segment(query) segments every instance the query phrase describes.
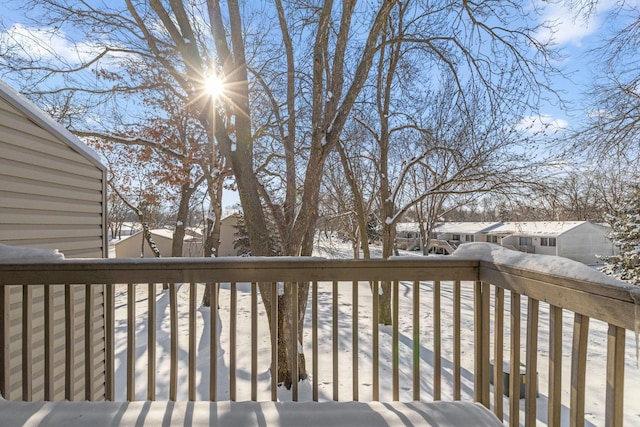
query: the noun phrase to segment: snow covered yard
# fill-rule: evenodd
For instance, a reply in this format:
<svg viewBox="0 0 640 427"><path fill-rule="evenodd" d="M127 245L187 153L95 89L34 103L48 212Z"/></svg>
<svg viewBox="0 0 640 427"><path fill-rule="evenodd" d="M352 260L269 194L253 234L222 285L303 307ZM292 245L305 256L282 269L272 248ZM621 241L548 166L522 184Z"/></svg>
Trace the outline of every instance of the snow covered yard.
<svg viewBox="0 0 640 427"><path fill-rule="evenodd" d="M319 349L318 354L319 376L300 383L299 401L311 400L312 381L318 383L319 401L331 401L333 397L333 370L338 369L339 401L352 401L352 283L340 283L338 287L338 366L333 366L333 336L332 332L333 284L322 282L318 288ZM593 319L590 324L586 390L586 425L598 426L604 424L604 400L606 363L607 325ZM368 281L358 283L358 344L358 393L360 401L370 401L373 397L372 330L371 319L372 297ZM249 400L251 383L250 320L250 284L237 284L237 401ZM420 344L421 400L433 400L434 333L433 324L433 282L420 282ZM412 339L413 335L412 296L413 284L401 282L400 286L399 339L400 401L412 401ZM473 297L473 284L465 281L462 285L461 312L462 400L473 400L473 340L474 336ZM169 294L158 286L155 297L157 304L157 341L156 400L167 400L169 391ZM230 354L229 317L230 285L221 283L218 337L218 401L230 398ZM441 282L442 367L442 399L451 401L453 386L452 364L453 302L451 282ZM147 285L138 285L136 296L136 399L146 400L147 326ZM116 289L116 400L126 400L126 330L127 324L126 285ZM625 425L640 424L640 405L638 401L640 385L640 371L637 367L634 336L627 334L625 362ZM211 309L199 307L196 327L197 343L197 400L207 400L209 389L209 330ZM547 411L548 333L548 306L541 302L539 316L538 374L540 396L537 400L537 415L540 426L546 424ZM188 313L189 285L178 285L179 359L178 400L187 400L188 354ZM270 344L265 312L260 302L258 309L258 401L270 401ZM390 327L380 326L379 360L380 402L392 401L392 344ZM570 382L573 314L565 311L563 321L563 425L569 425L569 392L567 386ZM314 356L311 350L311 316L309 307L305 319L304 346L307 368L310 374ZM326 245L318 255L345 258L352 254L348 246ZM505 313L504 358L509 359L509 292L505 294ZM525 345L527 300L522 298L521 349L523 363ZM279 386L278 401L291 401L291 392ZM197 300L199 304L205 286L199 284ZM524 400L522 400L520 421L524 420ZM508 408L508 399L505 395L503 407Z"/></svg>

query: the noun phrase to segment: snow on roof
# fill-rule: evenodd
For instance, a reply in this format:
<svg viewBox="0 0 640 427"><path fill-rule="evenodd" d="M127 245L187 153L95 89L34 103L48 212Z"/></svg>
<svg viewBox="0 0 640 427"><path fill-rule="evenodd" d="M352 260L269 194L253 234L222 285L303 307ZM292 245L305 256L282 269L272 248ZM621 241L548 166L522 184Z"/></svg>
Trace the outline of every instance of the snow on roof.
<svg viewBox="0 0 640 427"><path fill-rule="evenodd" d="M589 221L530 221L528 222L505 222L499 225L488 232L488 234L503 234L526 235L538 235L557 236L563 233L586 223Z"/></svg>
<svg viewBox="0 0 640 427"><path fill-rule="evenodd" d="M106 171L106 167L102 163L97 153L78 138L61 125L21 94L16 91L0 79L0 98L4 99L38 125L47 131L64 141L72 149L90 161L101 170Z"/></svg>
<svg viewBox="0 0 640 427"><path fill-rule="evenodd" d="M435 233L449 233L472 234L481 232L501 224L498 222L438 222L434 227L432 231ZM414 222L405 222L396 224L396 232L418 232L419 228L418 223Z"/></svg>
<svg viewBox="0 0 640 427"><path fill-rule="evenodd" d="M173 237L174 231L169 229L153 229L149 232L153 235L164 237L169 239L173 239Z"/></svg>

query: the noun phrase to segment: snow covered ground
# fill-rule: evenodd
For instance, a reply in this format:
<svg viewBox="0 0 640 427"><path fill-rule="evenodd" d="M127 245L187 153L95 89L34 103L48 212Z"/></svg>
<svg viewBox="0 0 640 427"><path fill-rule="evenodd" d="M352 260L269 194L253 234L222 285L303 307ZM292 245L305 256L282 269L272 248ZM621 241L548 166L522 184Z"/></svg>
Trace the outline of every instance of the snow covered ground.
<svg viewBox="0 0 640 427"><path fill-rule="evenodd" d="M592 319L590 326L586 397L587 425L595 426L604 425L604 395L606 364L606 325ZM300 383L299 400L311 400L311 383L317 381L321 401L333 400L332 332L331 328L332 284L321 283L319 289L319 376ZM339 311L339 400L352 400L352 355L351 351L352 297L352 283L341 283L338 289ZM421 399L431 401L433 392L433 283L423 281L420 286L420 339ZM250 400L250 284L238 284L237 379L237 400ZM359 370L359 400L366 401L372 400L371 325L371 293L368 283L359 283ZM412 401L412 284L402 283L400 287L400 401ZM156 399L168 400L169 381L169 294L158 287L155 297L157 306L157 374ZM473 296L471 283L463 283L462 304L462 386L463 400L471 400L473 385ZM136 399L146 400L147 340L147 285L138 285L136 297ZM230 290L228 284L222 284L220 294L218 372L218 400L229 399L229 312ZM442 398L449 401L452 396L452 286L444 281L441 289L442 319ZM640 425L640 370L636 362L634 336L628 333L625 363L625 425ZM116 288L116 400L126 400L126 329L127 325L126 286ZM207 400L209 387L209 330L211 311L200 306L197 317L197 399ZM178 400L187 400L188 336L188 308L189 286L178 284L179 359ZM541 302L538 365L539 379L538 420L545 425L547 400L548 306ZM260 304L258 371L258 400L270 400L270 346L265 314ZM391 401L391 328L380 327L380 401ZM563 377L563 425L568 425L568 413L570 373L571 338L573 314L566 312L564 316ZM330 258L352 258L351 248L336 240L319 240L315 255ZM309 372L312 367L310 313L304 333L304 351ZM524 357L526 298L522 298L522 347ZM508 315L506 318L504 358L509 358L509 344ZM281 386L278 391L279 401L291 401L291 393ZM506 313L510 310L508 292L505 299ZM205 288L198 285L198 303ZM373 256L379 256L381 248L374 248ZM504 406L508 409L508 399L504 397ZM524 399L520 407L524 411Z"/></svg>

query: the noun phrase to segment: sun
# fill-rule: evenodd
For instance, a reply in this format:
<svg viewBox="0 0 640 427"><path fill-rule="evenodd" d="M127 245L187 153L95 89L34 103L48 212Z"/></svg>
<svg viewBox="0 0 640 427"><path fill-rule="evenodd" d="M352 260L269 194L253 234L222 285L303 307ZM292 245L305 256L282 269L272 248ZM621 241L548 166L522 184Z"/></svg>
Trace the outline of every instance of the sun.
<svg viewBox="0 0 640 427"><path fill-rule="evenodd" d="M215 98L221 97L224 92L224 83L219 77L215 75L211 75L206 79L204 83L206 92L211 96Z"/></svg>

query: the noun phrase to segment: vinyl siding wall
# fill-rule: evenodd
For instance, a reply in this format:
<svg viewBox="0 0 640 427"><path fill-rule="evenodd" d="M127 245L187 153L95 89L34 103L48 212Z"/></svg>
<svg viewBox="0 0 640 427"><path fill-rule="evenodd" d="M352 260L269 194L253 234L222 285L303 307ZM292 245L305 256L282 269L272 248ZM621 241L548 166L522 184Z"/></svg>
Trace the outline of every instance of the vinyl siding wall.
<svg viewBox="0 0 640 427"><path fill-rule="evenodd" d="M57 249L68 258L81 257L105 257L106 249L104 170L91 159L72 148L69 143L40 125L0 95L0 243L14 246L51 249ZM30 400L44 400L46 386L53 401L67 399L65 377L73 378L70 396L73 400L102 400L105 396L105 347L104 296L101 288L95 289L90 311L86 310L85 303L87 295L84 286L72 287L73 315L70 321L73 332L73 360L71 372L67 372L66 360L65 319L67 310L64 285L54 285L50 297L52 311L47 322L45 314L45 286L32 286L27 292L20 286L0 286L0 301L3 311L0 321L0 391L6 399L22 401L26 386ZM49 384L44 384L45 354L45 327L50 327L54 333L49 355L51 361L53 381ZM30 338L30 366L33 382L24 385L22 376L25 336ZM93 372L91 393L86 393L86 370ZM92 327L91 342L86 343L84 330L87 323ZM91 353L92 366L88 369L85 364L87 350ZM25 324L22 313L25 309L30 312L29 321ZM93 318L88 323L87 314Z"/></svg>

